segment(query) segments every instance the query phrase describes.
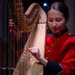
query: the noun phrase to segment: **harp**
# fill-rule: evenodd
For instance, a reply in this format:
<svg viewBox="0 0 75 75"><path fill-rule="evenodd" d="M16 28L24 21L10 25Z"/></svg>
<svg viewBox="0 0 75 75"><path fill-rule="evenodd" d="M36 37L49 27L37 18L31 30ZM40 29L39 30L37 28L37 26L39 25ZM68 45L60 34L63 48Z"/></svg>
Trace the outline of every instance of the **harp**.
<svg viewBox="0 0 75 75"><path fill-rule="evenodd" d="M16 14L16 18L17 22L20 27L21 28L17 27L17 28L22 31L26 32L30 32L29 38L28 39L24 47L24 49L22 53L20 58L19 59L15 69L12 75L43 75L43 65L38 63L40 62L34 58L31 54L26 48L27 47L31 47L35 46L33 47L38 47L40 51L42 56L44 57L45 46L45 42L46 28L46 15L44 11L38 3L32 3L29 7L25 13L24 13L22 1L20 0L9 0L9 4L11 4L10 7L12 7L14 9L14 13L12 13L10 14L12 15ZM15 21L15 20L13 17L14 21ZM10 11L12 11L11 9Z"/></svg>

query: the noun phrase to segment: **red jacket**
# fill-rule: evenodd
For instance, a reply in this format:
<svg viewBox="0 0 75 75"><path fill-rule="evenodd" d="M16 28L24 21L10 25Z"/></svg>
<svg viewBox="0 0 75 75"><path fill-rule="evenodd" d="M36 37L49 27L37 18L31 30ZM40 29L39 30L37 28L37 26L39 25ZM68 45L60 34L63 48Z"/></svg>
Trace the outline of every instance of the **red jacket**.
<svg viewBox="0 0 75 75"><path fill-rule="evenodd" d="M48 35L46 37L46 46L45 57L49 60L53 62L57 63L61 66L63 70L60 74L61 75L73 75L73 74L75 71L75 36L72 36L74 35L70 33L66 30L68 29L65 30L59 34L58 35L56 34L55 38L53 34L52 36Z"/></svg>

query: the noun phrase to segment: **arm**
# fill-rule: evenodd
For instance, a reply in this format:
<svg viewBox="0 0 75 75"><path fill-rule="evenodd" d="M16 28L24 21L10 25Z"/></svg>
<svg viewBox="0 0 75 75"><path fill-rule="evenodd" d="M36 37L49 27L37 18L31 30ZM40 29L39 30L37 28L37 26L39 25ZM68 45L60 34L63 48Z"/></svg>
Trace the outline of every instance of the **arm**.
<svg viewBox="0 0 75 75"><path fill-rule="evenodd" d="M22 36L22 32L18 29L16 27L12 19L9 19L9 21L10 33L12 33L16 36L17 40L18 41Z"/></svg>
<svg viewBox="0 0 75 75"><path fill-rule="evenodd" d="M71 47L71 48L67 53L62 61L61 63L60 61L60 65L63 67L64 71L60 74L63 75L72 75L75 71L75 45Z"/></svg>
<svg viewBox="0 0 75 75"><path fill-rule="evenodd" d="M43 57L41 55L38 48L32 47L33 48L28 48L28 49L34 57L38 60L40 60L38 61L42 63L40 64L43 64L45 68L44 70L45 72L44 71L45 75L53 74L51 75L56 75L62 71L63 71L62 67L58 64L60 63L56 63L46 59Z"/></svg>

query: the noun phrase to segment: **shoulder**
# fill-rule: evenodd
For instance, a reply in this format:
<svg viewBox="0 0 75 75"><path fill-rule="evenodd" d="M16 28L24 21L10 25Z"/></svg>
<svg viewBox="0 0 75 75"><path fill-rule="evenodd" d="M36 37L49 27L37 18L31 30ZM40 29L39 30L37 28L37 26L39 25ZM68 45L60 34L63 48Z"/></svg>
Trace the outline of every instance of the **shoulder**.
<svg viewBox="0 0 75 75"><path fill-rule="evenodd" d="M71 49L75 49L75 35L73 33L69 33L68 36L69 36L65 41L63 45L63 48L69 49L73 48Z"/></svg>
<svg viewBox="0 0 75 75"><path fill-rule="evenodd" d="M68 35L69 37L69 41L71 41L75 42L75 34L73 33L69 33Z"/></svg>
<svg viewBox="0 0 75 75"><path fill-rule="evenodd" d="M75 34L73 33L68 33L69 38L65 41L65 43L71 45L75 45Z"/></svg>
<svg viewBox="0 0 75 75"><path fill-rule="evenodd" d="M75 34L70 32L68 34L69 37L75 37Z"/></svg>

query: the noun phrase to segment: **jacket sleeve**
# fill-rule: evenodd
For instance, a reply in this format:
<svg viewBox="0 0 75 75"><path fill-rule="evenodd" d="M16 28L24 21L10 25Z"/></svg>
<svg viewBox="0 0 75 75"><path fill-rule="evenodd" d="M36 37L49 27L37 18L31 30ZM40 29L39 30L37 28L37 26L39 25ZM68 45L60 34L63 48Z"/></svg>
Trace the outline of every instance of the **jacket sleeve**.
<svg viewBox="0 0 75 75"><path fill-rule="evenodd" d="M50 75L48 74L53 75L57 75L63 71L63 68L57 63L53 62L49 60L48 61L47 65L44 69L44 75Z"/></svg>
<svg viewBox="0 0 75 75"><path fill-rule="evenodd" d="M73 75L73 74L75 71L75 43L73 43L70 48L70 49L66 54L62 61L61 63L60 61L60 65L63 67L64 71L59 75Z"/></svg>

